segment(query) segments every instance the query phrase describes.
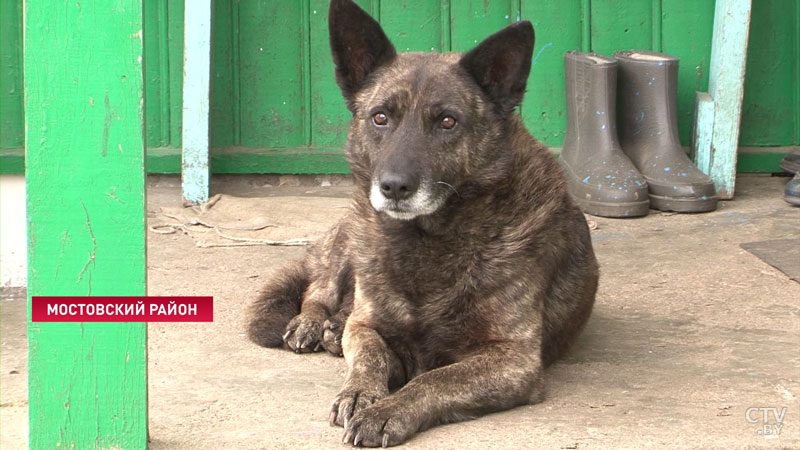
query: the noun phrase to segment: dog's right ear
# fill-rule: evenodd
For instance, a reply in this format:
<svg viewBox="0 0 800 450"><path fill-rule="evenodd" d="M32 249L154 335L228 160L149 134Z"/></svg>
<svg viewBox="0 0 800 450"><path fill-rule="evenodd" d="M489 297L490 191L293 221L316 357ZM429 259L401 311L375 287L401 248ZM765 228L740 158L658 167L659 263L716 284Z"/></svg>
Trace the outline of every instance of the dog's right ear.
<svg viewBox="0 0 800 450"><path fill-rule="evenodd" d="M348 104L352 111L352 102L356 93L361 89L369 74L380 66L393 60L396 55L396 51L377 21L370 16L350 0L331 0L329 12L329 24L330 42L337 81Z"/></svg>

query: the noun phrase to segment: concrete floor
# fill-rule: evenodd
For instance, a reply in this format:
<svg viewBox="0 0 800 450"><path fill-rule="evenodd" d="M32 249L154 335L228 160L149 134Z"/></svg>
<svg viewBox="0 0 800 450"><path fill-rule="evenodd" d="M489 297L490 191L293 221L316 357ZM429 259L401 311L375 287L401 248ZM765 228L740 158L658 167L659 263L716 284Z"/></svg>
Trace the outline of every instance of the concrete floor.
<svg viewBox="0 0 800 450"><path fill-rule="evenodd" d="M740 176L735 201L722 202L718 211L699 215L666 214L653 211L646 218L627 220L595 218L594 246L602 267L601 285L594 314L573 352L547 371L547 398L543 403L433 429L413 437L406 447L419 449L504 448L587 449L596 448L800 448L800 284L739 247L739 243L800 237L800 208L792 208L780 198L786 178ZM344 377L345 361L325 354L303 355L255 347L244 338L243 310L276 267L305 253L301 247L196 247L193 233L148 234L149 295L214 295L216 320L210 324L153 323L149 327L150 432L152 449L257 449L340 448L341 429L328 427L329 406ZM231 203L242 220L255 216L273 218L287 238L317 237L344 212L350 187L338 180L248 177L215 179L214 190L238 197L224 197L215 208ZM19 293L4 292L2 303L2 449L27 448L26 354L24 300ZM160 221L159 208L177 208L181 197L177 178L150 179L149 210L151 224ZM762 410L746 412L758 407L786 409L780 436L763 436Z"/></svg>

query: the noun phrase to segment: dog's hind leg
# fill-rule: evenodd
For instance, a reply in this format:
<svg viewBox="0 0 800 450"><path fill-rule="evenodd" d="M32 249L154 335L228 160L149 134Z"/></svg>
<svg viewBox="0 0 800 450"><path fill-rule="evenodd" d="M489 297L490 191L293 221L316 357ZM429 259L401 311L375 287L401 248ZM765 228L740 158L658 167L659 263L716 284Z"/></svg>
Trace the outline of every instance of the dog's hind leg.
<svg viewBox="0 0 800 450"><path fill-rule="evenodd" d="M324 349L335 355L341 355L341 337L344 323L351 309L353 284L347 248L348 238L346 231L346 219L337 224L314 248L310 249L306 262L310 275L310 282L305 292L299 313L287 324L283 339L287 346L298 353L318 351Z"/></svg>
<svg viewBox="0 0 800 450"><path fill-rule="evenodd" d="M323 279L317 279L311 282L301 307L301 311L289 321L283 336L284 341L290 349L298 353L318 351L322 349L323 326L331 315L331 310L335 308L335 288L325 276Z"/></svg>
<svg viewBox="0 0 800 450"><path fill-rule="evenodd" d="M258 298L250 307L247 333L250 340L259 345L266 347L278 347L284 344L283 336L287 325L291 319L299 313L304 294L310 284L309 273L303 261L297 261L285 267L276 274L262 292Z"/></svg>

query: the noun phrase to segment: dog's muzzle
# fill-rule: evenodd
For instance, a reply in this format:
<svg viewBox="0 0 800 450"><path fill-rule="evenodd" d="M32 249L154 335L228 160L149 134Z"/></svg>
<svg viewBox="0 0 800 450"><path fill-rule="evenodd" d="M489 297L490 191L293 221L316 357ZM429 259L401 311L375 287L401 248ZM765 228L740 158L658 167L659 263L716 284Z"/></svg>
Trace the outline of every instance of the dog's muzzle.
<svg viewBox="0 0 800 450"><path fill-rule="evenodd" d="M444 202L446 196L440 197L434 195L430 186L426 183L413 180L405 180L400 177L382 177L378 179L374 179L370 191L370 203L376 211L385 213L392 218L403 220L409 220L435 212Z"/></svg>

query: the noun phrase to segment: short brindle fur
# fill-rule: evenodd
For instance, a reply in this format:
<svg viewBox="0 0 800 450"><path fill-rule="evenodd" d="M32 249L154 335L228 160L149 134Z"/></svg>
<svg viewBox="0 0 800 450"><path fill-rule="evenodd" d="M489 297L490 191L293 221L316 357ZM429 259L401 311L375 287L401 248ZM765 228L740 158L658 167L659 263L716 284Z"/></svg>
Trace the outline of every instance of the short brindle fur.
<svg viewBox="0 0 800 450"><path fill-rule="evenodd" d="M381 446L400 444L427 427L540 401L543 395L543 368L563 352L588 320L595 297L599 273L584 215L568 198L561 170L546 147L532 138L513 109L522 101L531 62L534 34L530 22L518 22L495 34L467 54L397 53L378 24L349 0L332 0L329 15L331 44L337 79L352 115L346 149L356 184L351 210L301 261L280 271L252 307L249 337L261 346L285 346L300 353L322 349L344 355L349 369L343 386L332 405L331 423L345 427L345 441L356 445Z"/></svg>

